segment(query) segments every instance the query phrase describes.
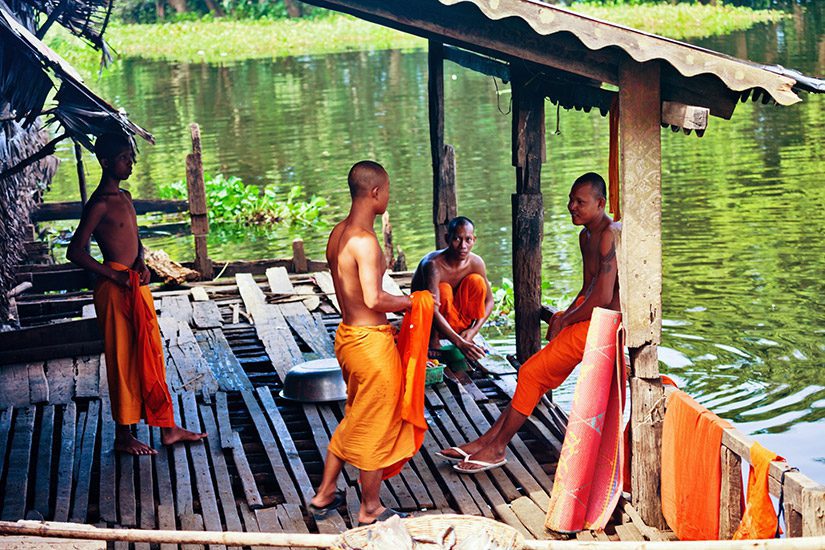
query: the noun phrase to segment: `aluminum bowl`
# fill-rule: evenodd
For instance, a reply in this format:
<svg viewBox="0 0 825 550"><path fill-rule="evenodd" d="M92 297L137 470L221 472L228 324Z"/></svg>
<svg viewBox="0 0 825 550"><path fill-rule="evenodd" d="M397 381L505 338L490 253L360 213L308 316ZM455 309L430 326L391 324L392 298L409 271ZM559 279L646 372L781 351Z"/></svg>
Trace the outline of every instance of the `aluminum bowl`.
<svg viewBox="0 0 825 550"><path fill-rule="evenodd" d="M280 396L286 399L299 402L320 402L343 401L347 399L347 390L339 364L335 358L330 358L310 361L293 366L286 375Z"/></svg>

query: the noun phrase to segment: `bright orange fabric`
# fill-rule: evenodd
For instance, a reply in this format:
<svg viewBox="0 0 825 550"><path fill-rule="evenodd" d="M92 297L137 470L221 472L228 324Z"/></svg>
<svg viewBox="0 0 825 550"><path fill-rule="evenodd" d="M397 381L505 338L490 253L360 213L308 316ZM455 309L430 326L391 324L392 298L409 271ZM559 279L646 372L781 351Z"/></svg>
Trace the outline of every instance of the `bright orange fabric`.
<svg viewBox="0 0 825 550"><path fill-rule="evenodd" d="M582 359L590 321L583 321L564 328L559 334L537 353L528 359L519 369L517 385L511 404L512 408L524 415L529 416L543 395L549 390L557 388L570 374Z"/></svg>
<svg viewBox="0 0 825 550"><path fill-rule="evenodd" d="M363 471L383 470L383 480L399 473L404 464L416 453L423 441L423 435L427 428L424 418L424 384L427 348L429 341L434 303L432 296L427 290L412 294L413 310L405 316L398 348L390 325L366 326L339 325L335 341L335 352L347 385L347 400L344 417L331 438L328 451Z"/></svg>
<svg viewBox="0 0 825 550"><path fill-rule="evenodd" d="M485 303L487 292L487 280L479 274L473 273L463 278L455 292L449 283L439 283L440 306L439 311L451 327L457 332L467 329L473 321L484 318L486 313Z"/></svg>
<svg viewBox="0 0 825 550"><path fill-rule="evenodd" d="M773 538L777 533L778 518L769 494L768 481L769 466L772 461L785 461L783 458L766 449L759 442L754 442L750 449L751 466L749 472L746 508L739 526L733 536L734 540L745 539L764 539Z"/></svg>
<svg viewBox="0 0 825 550"><path fill-rule="evenodd" d="M107 278L101 278L94 289L94 303L99 324L104 334L104 350L113 418L117 424L126 425L134 424L144 417L150 426L171 427L175 425L171 398L167 386L162 347L152 295L147 286L140 286L138 274L120 263L106 262L115 270L129 272L131 289L127 289Z"/></svg>
<svg viewBox="0 0 825 550"><path fill-rule="evenodd" d="M668 524L680 540L718 540L721 479L720 449L723 430L732 427L730 423L718 417L682 391L677 391L669 395L663 428L661 489L663 514Z"/></svg>

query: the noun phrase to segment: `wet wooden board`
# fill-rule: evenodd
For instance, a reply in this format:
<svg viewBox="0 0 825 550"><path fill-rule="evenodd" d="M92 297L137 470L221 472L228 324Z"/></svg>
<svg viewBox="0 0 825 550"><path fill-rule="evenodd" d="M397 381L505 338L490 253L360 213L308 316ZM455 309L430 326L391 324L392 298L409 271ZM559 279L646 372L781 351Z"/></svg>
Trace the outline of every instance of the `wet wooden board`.
<svg viewBox="0 0 825 550"><path fill-rule="evenodd" d="M90 482L96 442L100 409L100 400L91 400L89 402L80 450L80 458L76 472L76 483L74 501L72 508L71 521L77 523L85 523L88 509Z"/></svg>
<svg viewBox="0 0 825 550"><path fill-rule="evenodd" d="M270 290L274 294L290 295L295 294L295 289L285 267L274 267L266 270L266 275Z"/></svg>
<svg viewBox="0 0 825 550"><path fill-rule="evenodd" d="M152 445L158 452L153 461L155 468L155 477L158 489L157 516L158 529L173 531L177 529L175 514L174 501L168 456L168 449L162 444L160 428L151 427ZM178 545L170 544L160 544L160 550L176 550Z"/></svg>
<svg viewBox="0 0 825 550"><path fill-rule="evenodd" d="M19 363L15 364L5 365L0 369L0 388L4 388L0 395L0 407L23 407L29 405L30 394L28 365L24 363Z"/></svg>
<svg viewBox="0 0 825 550"><path fill-rule="evenodd" d="M163 296L161 299L161 317L171 317L189 325L193 324L193 312L191 303L186 295L180 295L176 296Z"/></svg>
<svg viewBox="0 0 825 550"><path fill-rule="evenodd" d="M328 453L329 438L320 414L316 405L308 403L303 405L303 409L305 417L310 428L311 433L322 460L326 460ZM346 484L342 476L339 476L337 484L338 489L344 489Z"/></svg>
<svg viewBox="0 0 825 550"><path fill-rule="evenodd" d="M204 361L209 366L221 391L238 391L246 389L252 389L252 384L232 350L229 343L221 330L215 329L200 330L195 336L201 351Z"/></svg>
<svg viewBox="0 0 825 550"><path fill-rule="evenodd" d="M207 291L204 287L200 286L193 286L190 290L193 302L193 307L195 302L199 302L208 301L209 297Z"/></svg>
<svg viewBox="0 0 825 550"><path fill-rule="evenodd" d="M333 343L323 324L317 324L315 319L310 313L302 302L292 302L278 305L279 310L290 326L307 345L316 353L324 357L334 357L334 348Z"/></svg>
<svg viewBox="0 0 825 550"><path fill-rule="evenodd" d="M197 301L192 303L193 313L193 326L199 329L216 328L222 327L222 317L218 305L212 301Z"/></svg>
<svg viewBox="0 0 825 550"><path fill-rule="evenodd" d="M191 479L187 455L185 446L181 445L173 445L173 457L175 488L174 492L175 496L175 505L177 513L181 518L193 515L193 499L191 483ZM177 425L182 426L178 395L173 394L172 397L175 404L175 420ZM202 531L202 519L200 522ZM191 517L189 518L194 523Z"/></svg>
<svg viewBox="0 0 825 550"><path fill-rule="evenodd" d="M228 409L227 396L225 392L220 391L215 394L216 400L216 411L218 430L220 435L221 447L224 449L232 449L234 444L233 435Z"/></svg>
<svg viewBox="0 0 825 550"><path fill-rule="evenodd" d="M529 497L522 496L512 502L511 507L513 511L533 536L537 539L545 539L547 536L544 526L546 515Z"/></svg>
<svg viewBox="0 0 825 550"><path fill-rule="evenodd" d="M72 399L74 392L74 360L70 358L62 358L47 361L45 368L49 389L49 403L54 404L66 404ZM6 387L0 383L0 387Z"/></svg>
<svg viewBox="0 0 825 550"><path fill-rule="evenodd" d="M234 463L242 484L245 499L249 508L253 510L258 509L263 507L263 502L253 474L244 451L242 442L238 433L233 431L233 441L232 454Z"/></svg>
<svg viewBox="0 0 825 550"><path fill-rule="evenodd" d="M75 395L80 398L100 397L100 380L99 376L100 370L100 354L93 356L83 356L75 358L74 371Z"/></svg>
<svg viewBox="0 0 825 550"><path fill-rule="evenodd" d="M0 413L0 457L6 457L6 451L11 433L11 427L14 408L9 406ZM4 459L0 458L0 479L2 479L6 464Z"/></svg>
<svg viewBox="0 0 825 550"><path fill-rule="evenodd" d="M29 402L32 404L47 402L49 401L49 388L44 369L44 363L38 362L28 364L29 388Z"/></svg>
<svg viewBox="0 0 825 550"><path fill-rule="evenodd" d="M326 294L333 306L335 310L339 313L341 312L340 306L337 299L333 282L332 277L329 271L316 272L313 278L320 289L322 293Z"/></svg>
<svg viewBox="0 0 825 550"><path fill-rule="evenodd" d="M209 462L204 440L187 443L191 456L199 502L204 525L207 531L221 531L223 528L217 502L217 498L212 479L212 466ZM185 428L196 433L201 433L201 423L199 417L195 394L191 392L187 392L181 395Z"/></svg>
<svg viewBox="0 0 825 550"><path fill-rule="evenodd" d="M55 508L53 520L60 522L68 521L71 499L74 458L74 447L76 427L76 406L74 402L70 402L63 410L60 445L60 452L58 460L58 470Z"/></svg>
<svg viewBox="0 0 825 550"><path fill-rule="evenodd" d="M218 383L205 359L196 339L188 325L180 321L170 323L164 320L161 324L161 332L165 340L170 359L169 363L177 369L180 382L177 386L173 383L171 390L178 391L191 391L200 392L205 388L206 393L214 393L218 388ZM168 371L170 365L166 365Z"/></svg>
<svg viewBox="0 0 825 550"><path fill-rule="evenodd" d="M154 457L151 455L142 455L137 458L140 484L139 494L140 512L139 525L141 529L155 529L156 525L156 521L154 497L154 490L153 465ZM149 426L142 422L136 426L136 435L139 440L150 446L152 445Z"/></svg>
<svg viewBox="0 0 825 550"><path fill-rule="evenodd" d="M2 519L8 521L25 518L29 468L36 411L35 406L18 409L14 425L14 431L10 449L9 462L10 466L5 483L5 495L3 499Z"/></svg>
<svg viewBox="0 0 825 550"><path fill-rule="evenodd" d="M99 488L99 506L101 519L111 525L117 521L116 476L116 467L114 446L115 432L115 424L112 418L108 392L104 392L101 402L101 420L100 465Z"/></svg>
<svg viewBox="0 0 825 550"><path fill-rule="evenodd" d="M137 509L134 472L135 468L135 457L124 453L118 453L117 458L119 465L118 499L119 519L119 523L125 527L137 527Z"/></svg>
<svg viewBox="0 0 825 550"><path fill-rule="evenodd" d="M53 442L55 409L54 405L45 405L42 410L36 467L34 509L44 518L50 518L50 504ZM4 457L5 453L0 449L0 457ZM2 478L2 472L0 472L0 478Z"/></svg>
<svg viewBox="0 0 825 550"><path fill-rule="evenodd" d="M239 531L243 530L233 494L232 483L217 431L217 425L211 407L201 404L199 408L205 433L207 433L206 446L208 450L216 483L220 505L227 531Z"/></svg>

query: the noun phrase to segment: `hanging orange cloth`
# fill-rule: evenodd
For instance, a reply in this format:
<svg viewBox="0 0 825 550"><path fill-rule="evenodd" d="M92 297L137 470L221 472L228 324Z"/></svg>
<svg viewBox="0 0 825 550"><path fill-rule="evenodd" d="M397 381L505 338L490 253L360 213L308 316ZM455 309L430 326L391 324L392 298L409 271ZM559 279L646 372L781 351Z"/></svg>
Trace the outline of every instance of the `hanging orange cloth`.
<svg viewBox="0 0 825 550"><path fill-rule="evenodd" d="M104 347L113 418L117 424L128 425L137 423L143 417L150 426L171 427L175 425L171 398L167 386L163 352L152 295L147 286L140 286L139 274L124 265L114 262L105 263L117 271L128 271L131 288L127 289L107 278L101 278L94 289L94 301L98 321L104 333Z"/></svg>
<svg viewBox="0 0 825 550"><path fill-rule="evenodd" d="M453 330L460 332L468 328L474 320L484 319L486 312L487 281L481 274L473 273L462 279L455 293L451 285L447 283L439 283L440 306L439 310Z"/></svg>
<svg viewBox="0 0 825 550"><path fill-rule="evenodd" d="M608 182L609 190L608 194L609 198L609 211L613 216L613 220L617 222L621 220L621 215L619 190L620 186L619 157L619 97L617 93L613 100L609 112L609 159Z"/></svg>
<svg viewBox="0 0 825 550"><path fill-rule="evenodd" d="M434 304L432 294L427 291L418 291L411 296L413 307L405 316L397 348L391 325L368 326L338 325L335 342L335 352L347 385L347 402L344 416L329 442L329 452L363 471L383 470L383 480L396 475L404 465L420 448L427 426L424 416L424 384L427 354Z"/></svg>
<svg viewBox="0 0 825 550"><path fill-rule="evenodd" d="M751 464L749 472L746 507L740 524L733 536L733 540L748 539L767 539L772 538L777 534L778 518L769 494L768 481L769 466L772 461L784 461L785 459L766 449L756 441L750 448L750 456Z"/></svg>
<svg viewBox="0 0 825 550"><path fill-rule="evenodd" d="M718 417L682 391L676 391L668 397L662 437L662 471L661 490L663 514L668 524L680 540L718 540L721 479L720 449L723 430L732 427L730 423Z"/></svg>

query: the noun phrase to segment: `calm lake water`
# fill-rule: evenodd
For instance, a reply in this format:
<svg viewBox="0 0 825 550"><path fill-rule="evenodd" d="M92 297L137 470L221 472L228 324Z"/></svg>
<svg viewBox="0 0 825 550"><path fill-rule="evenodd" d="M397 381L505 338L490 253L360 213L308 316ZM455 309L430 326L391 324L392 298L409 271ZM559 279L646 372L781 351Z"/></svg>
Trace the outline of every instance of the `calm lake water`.
<svg viewBox="0 0 825 550"><path fill-rule="evenodd" d="M663 131L664 330L660 356L662 368L693 396L822 483L825 479L825 287L823 280L825 236L825 96L803 95L804 103L786 108L741 103L731 122L713 118L704 138ZM244 62L222 67L130 60L91 85L155 134L157 146L143 145L130 187L135 197L154 198L156 184L185 178L184 157L189 148L188 123L198 121L204 136L204 160L207 172L238 176L250 184L278 183L285 194L294 183L330 201L327 220L338 220L349 206L345 177L352 162L371 157L385 164L393 183L390 210L396 240L412 265L432 247L430 150L428 141L426 52L381 51ZM476 249L485 259L494 286L511 275L510 195L514 190L514 171L510 163L510 86L450 64L446 68L446 140L456 148L459 212L475 220L479 237ZM576 233L566 212L566 195L575 176L592 169L606 174L608 147L607 120L595 114L561 111L559 135L552 135L557 123L556 108L547 103L547 162L544 166L545 217L544 266L545 294L554 300L575 295L582 281ZM757 61L797 68L809 74L825 75L825 10L821 5L813 11L799 11L782 23L701 42L705 46ZM226 260L289 256L291 239L301 235L311 257L321 257L328 227L298 228L213 227L208 246L213 257ZM77 200L72 151L60 151L65 160L47 200ZM166 249L177 260L191 259L191 237L159 234L145 236L147 246ZM512 334L490 331L490 338L505 349L513 347ZM569 404L573 377L555 395ZM100 176L90 155L86 167L91 182Z"/></svg>

